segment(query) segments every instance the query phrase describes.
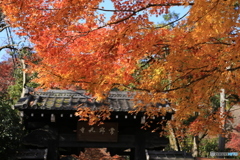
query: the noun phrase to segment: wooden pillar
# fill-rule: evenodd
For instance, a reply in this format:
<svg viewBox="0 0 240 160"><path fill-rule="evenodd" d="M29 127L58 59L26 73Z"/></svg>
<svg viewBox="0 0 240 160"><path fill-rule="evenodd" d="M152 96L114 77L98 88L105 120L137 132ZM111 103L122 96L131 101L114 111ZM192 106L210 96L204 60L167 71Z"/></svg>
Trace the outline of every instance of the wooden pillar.
<svg viewBox="0 0 240 160"><path fill-rule="evenodd" d="M52 113L50 117L50 122L53 114L54 121L52 121L50 125L48 130L49 136L48 143L48 147L47 160L58 160L59 158L59 133L58 128L55 117L54 113Z"/></svg>
<svg viewBox="0 0 240 160"><path fill-rule="evenodd" d="M135 149L134 160L146 160L145 145L145 135L143 130L140 130L136 133L135 138Z"/></svg>
<svg viewBox="0 0 240 160"><path fill-rule="evenodd" d="M131 148L130 159L131 160L135 160L135 148Z"/></svg>
<svg viewBox="0 0 240 160"><path fill-rule="evenodd" d="M47 156L47 160L58 160L59 159L58 150L58 144L56 140L49 140L48 143L48 149Z"/></svg>

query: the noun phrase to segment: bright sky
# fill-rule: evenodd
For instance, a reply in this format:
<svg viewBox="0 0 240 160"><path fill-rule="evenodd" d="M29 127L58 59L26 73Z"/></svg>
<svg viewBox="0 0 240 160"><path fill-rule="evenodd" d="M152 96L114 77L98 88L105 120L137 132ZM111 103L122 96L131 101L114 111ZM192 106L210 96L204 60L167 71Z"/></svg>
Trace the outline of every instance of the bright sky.
<svg viewBox="0 0 240 160"><path fill-rule="evenodd" d="M12 39L17 48L23 47L26 46L30 46L29 40L28 42L27 40L23 38L25 37L20 37L15 34L14 33L12 30L10 35L7 29L6 29L1 32L0 33L0 47L3 46L7 45L12 43L11 39L8 39L8 35L10 37L12 37ZM6 52L10 50L8 49L4 49L0 51L0 62L4 60L6 60L10 57L8 53Z"/></svg>
<svg viewBox="0 0 240 160"><path fill-rule="evenodd" d="M179 7L174 7L170 8L170 12L172 12L179 13L179 17L181 17L187 13L189 9L188 7L186 8L181 6ZM4 31L0 33L0 46L3 46L8 44L8 40L6 32L6 30L4 30ZM114 8L113 5L110 0L106 0L99 6L102 7L103 5L104 9L112 9ZM12 32L13 40L15 40L15 43L19 43L21 40L22 46L24 42L26 45L29 45L29 42L27 42L24 40L19 38L19 36L18 36L13 33ZM158 16L158 17L151 16L150 19L152 21L156 23L157 24L163 22L163 20L162 16ZM6 52L6 50L2 50L1 52L0 50L0 62L7 59L9 56ZM109 13L108 11L108 15L105 17L109 18L111 16L111 12Z"/></svg>
<svg viewBox="0 0 240 160"><path fill-rule="evenodd" d="M8 44L7 33L6 35L6 30L5 30L1 32L0 35L0 46L3 46ZM5 50L2 50L0 53L0 61L5 60L6 59L8 54L7 55Z"/></svg>
<svg viewBox="0 0 240 160"><path fill-rule="evenodd" d="M181 17L187 13L189 11L190 7L178 6L174 7L172 7L170 8L170 12L172 12L179 13L179 17ZM104 7L104 9L109 10L110 10L114 9L113 2L112 4L111 0L104 0L104 1L99 7L99 8ZM162 22L163 20L162 16L155 17L153 16L149 18L151 19L150 20L156 23L157 24ZM107 18L111 16L111 12L101 12L103 13L107 13L110 15L108 16L107 17Z"/></svg>
<svg viewBox="0 0 240 160"><path fill-rule="evenodd" d="M170 12L173 12L179 14L179 18L180 18L186 14L189 10L191 8L187 7L188 8L181 6L177 6L179 7L174 7L170 8ZM151 16L150 19L152 21L156 23L156 24L164 22L163 21L163 17L161 16L157 17L153 16Z"/></svg>

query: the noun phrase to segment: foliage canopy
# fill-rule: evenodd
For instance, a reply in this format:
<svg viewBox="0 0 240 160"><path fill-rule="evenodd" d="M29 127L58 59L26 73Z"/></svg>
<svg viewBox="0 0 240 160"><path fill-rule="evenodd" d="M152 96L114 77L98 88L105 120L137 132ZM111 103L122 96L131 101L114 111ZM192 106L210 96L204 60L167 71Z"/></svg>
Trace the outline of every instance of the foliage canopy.
<svg viewBox="0 0 240 160"><path fill-rule="evenodd" d="M239 1L235 0L144 0L137 1L123 0L110 0L115 8L111 9L100 7L103 0L7 0L3 0L0 4L10 24L14 27L19 27L18 34L28 36L30 40L35 46L37 64L32 64L30 71L38 72L37 82L46 88L68 88L72 86L88 90L100 100L113 88L117 88L121 90L141 91L141 95L136 97L146 104L157 102L162 99L166 99L171 102L171 106L177 111L175 123L176 128L182 121L190 119L197 111L198 115L190 129L193 134L206 129L215 133L220 131L220 118L218 112L210 107L211 103L210 97L219 93L221 88L225 88L228 94L239 94L240 69L239 40ZM156 26L149 19L150 15L158 16L168 12L172 6L192 6L187 15L179 18L179 22L175 27L170 29L165 26ZM106 13L112 13L109 21L106 17Z"/></svg>

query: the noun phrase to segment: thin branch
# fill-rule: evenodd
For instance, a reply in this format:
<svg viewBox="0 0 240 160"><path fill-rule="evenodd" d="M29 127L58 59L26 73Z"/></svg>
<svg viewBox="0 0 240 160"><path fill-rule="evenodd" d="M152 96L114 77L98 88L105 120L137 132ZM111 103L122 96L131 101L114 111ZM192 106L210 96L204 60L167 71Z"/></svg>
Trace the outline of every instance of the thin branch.
<svg viewBox="0 0 240 160"><path fill-rule="evenodd" d="M163 91L167 92L174 91L180 89L185 88L195 83L196 82L197 82L206 78L210 76L211 76L211 74L208 74L204 75L201 77L194 80L193 80L187 84L174 88L166 90ZM209 72L207 73L212 72L213 72L219 69L216 67L211 70L201 70L201 72ZM169 85L173 84L173 82L172 82L167 85ZM191 72L190 70L189 74ZM205 67L204 65L203 68Z"/></svg>
<svg viewBox="0 0 240 160"><path fill-rule="evenodd" d="M240 69L240 66L238 66L238 67L226 69L228 71L234 71Z"/></svg>
<svg viewBox="0 0 240 160"><path fill-rule="evenodd" d="M218 0L214 6L202 16L198 18L195 22L196 23L206 16L208 14L216 7L217 7L218 3L219 5L219 0Z"/></svg>
<svg viewBox="0 0 240 160"><path fill-rule="evenodd" d="M207 74L209 75L205 75L190 82L186 84L175 88L169 89L163 91L159 90L156 90L156 92L168 92L177 90L189 87L190 85L194 84L194 83L204 79L210 76L212 74Z"/></svg>
<svg viewBox="0 0 240 160"><path fill-rule="evenodd" d="M153 7L159 7L157 6L161 7L160 6L164 7L165 5L165 7L174 6L184 6L187 4L181 3L167 3L163 4L149 4L149 7L146 8ZM93 9L102 11L107 12L136 12L132 10L116 10L112 9L96 8L91 8ZM37 10L47 10L45 11L50 10L62 10L59 8L44 8L30 7ZM189 7L190 6L194 5L194 3L188 3Z"/></svg>
<svg viewBox="0 0 240 160"><path fill-rule="evenodd" d="M166 3L164 4L148 4L152 7L161 6L186 6L186 4L186 3ZM195 4L192 2L188 2L190 3L187 3L187 5L191 6Z"/></svg>
<svg viewBox="0 0 240 160"><path fill-rule="evenodd" d="M173 91L188 87L191 85L193 85L195 83L208 77L212 75L210 74L206 75L205 75L199 78L192 81L187 84L177 87L171 89L155 90L156 92L160 93L160 92L164 93ZM121 86L132 90L144 91L149 92L152 90L147 89L134 87L118 83L114 83L110 85L112 85L112 89L113 88L117 86ZM65 79L63 77L54 73L50 71L50 75L51 74L61 79ZM92 82L84 81L72 81L70 82L77 83L90 83ZM95 84L97 83L92 83ZM104 83L107 84L109 83Z"/></svg>
<svg viewBox="0 0 240 160"><path fill-rule="evenodd" d="M13 47L16 45L4 45L6 46L1 46L0 49L0 51L7 48L10 49L17 50L17 48Z"/></svg>
<svg viewBox="0 0 240 160"><path fill-rule="evenodd" d="M185 77L191 73L192 71L205 68L209 66L206 66L208 65L196 68L189 68L190 70L180 77L179 77L170 83L165 86L164 88L167 88L179 80ZM201 72L213 72L211 71L207 71L203 70L205 71L201 70Z"/></svg>
<svg viewBox="0 0 240 160"><path fill-rule="evenodd" d="M212 74L207 74L209 75L205 75L199 78L192 81L187 84L174 88L170 89L156 90L155 91L155 92L160 93L160 92L165 93L181 89L189 87L191 85L192 85L197 82L206 78L210 76ZM129 89L133 90L144 91L149 92L152 90L142 88L132 87L121 84L116 83L112 85L115 86L122 86Z"/></svg>
<svg viewBox="0 0 240 160"><path fill-rule="evenodd" d="M174 21L170 22L169 23L159 27L154 27L157 29L166 27L173 24L178 21L179 21L185 17L189 14L189 11L181 17Z"/></svg>
<svg viewBox="0 0 240 160"><path fill-rule="evenodd" d="M216 44L229 45L233 45L230 43L223 42L217 41L219 42L206 42L198 43L193 46L196 46L206 44Z"/></svg>
<svg viewBox="0 0 240 160"><path fill-rule="evenodd" d="M7 25L6 25L0 29L0 33L1 32L11 26Z"/></svg>
<svg viewBox="0 0 240 160"><path fill-rule="evenodd" d="M169 3L167 4L149 4L144 7L138 9L134 11L132 10L122 10L127 12L132 12L131 14L123 18L113 22L108 23L104 25L88 31L86 32L78 32L81 33L89 33L96 30L106 27L111 25L120 23L129 19L138 13L142 11L152 7L167 6L182 6L186 4L180 3ZM186 13L186 14L177 20L176 20L165 25L161 27L158 28L162 28L176 22L177 21L178 21L185 17L189 12ZM107 10L109 11L116 12L120 12L121 10ZM194 3L188 3L188 5L194 5Z"/></svg>
<svg viewBox="0 0 240 160"><path fill-rule="evenodd" d="M132 10L113 10L109 9L97 8L92 8L94 9L107 12L135 12Z"/></svg>
<svg viewBox="0 0 240 160"><path fill-rule="evenodd" d="M107 25L116 24L120 22L124 21L130 18L135 15L135 14L140 12L144 10L152 7L163 6L180 6L185 4L179 3L171 3L167 4L149 4L144 7L141 8L135 11L130 11L133 13L128 16L117 21L107 24ZM189 12L188 12L183 16L179 19L179 20L185 17ZM189 5L193 5L195 3L189 3ZM175 23L174 22L170 22L168 25L171 23ZM178 21L177 19L176 21Z"/></svg>
<svg viewBox="0 0 240 160"><path fill-rule="evenodd" d="M204 139L208 134L208 130L205 130L203 134L201 135L203 136L199 136L199 143L202 139L203 141L203 137Z"/></svg>
<svg viewBox="0 0 240 160"><path fill-rule="evenodd" d="M163 4L149 4L145 7L144 8L146 9L152 7L159 7L163 6L161 7L177 6L184 6L187 4L181 3L165 3ZM94 9L103 11L108 12L135 12L137 11L129 10L117 10L111 9L113 10L109 9L97 8L92 8ZM190 6L194 5L194 3L188 3L189 7Z"/></svg>

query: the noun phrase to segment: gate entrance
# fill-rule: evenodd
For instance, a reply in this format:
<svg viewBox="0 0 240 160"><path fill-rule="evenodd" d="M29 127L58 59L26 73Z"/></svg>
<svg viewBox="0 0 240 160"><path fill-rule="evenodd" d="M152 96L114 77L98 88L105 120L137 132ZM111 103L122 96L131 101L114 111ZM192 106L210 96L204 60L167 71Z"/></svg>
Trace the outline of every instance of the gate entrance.
<svg viewBox="0 0 240 160"><path fill-rule="evenodd" d="M140 129L146 120L146 119L143 113L141 113L134 115L129 114L128 112L134 109L133 96L130 92L111 92L107 100L103 103L97 103L96 101L92 101L92 97L86 96L83 90L78 91L60 90L51 90L44 92L39 91L32 93L26 93L24 98L21 98L15 106L15 108L21 111L23 122L28 133L23 140L23 144L30 149L47 149L47 154L46 159L51 160L55 160L59 159L60 155L69 155L73 154L77 155L86 148L107 148L107 150L112 156L116 154L128 156L132 160L145 160L146 156L145 149L163 149L168 143L168 139L159 136L161 129L154 133L151 132L151 128L147 130ZM88 107L94 110L103 105L107 105L112 110L111 115L109 120L105 120L102 125L97 125L89 126L87 122L81 121L75 115L76 110L80 107ZM153 125L161 121L164 126L171 117L172 113L168 112L164 117L156 117L152 119ZM165 104L157 104L163 107L168 106Z"/></svg>

